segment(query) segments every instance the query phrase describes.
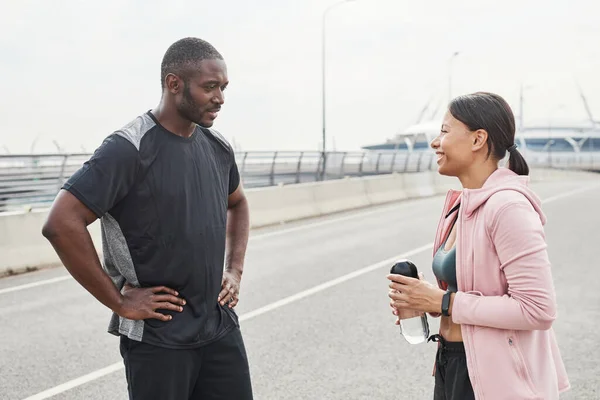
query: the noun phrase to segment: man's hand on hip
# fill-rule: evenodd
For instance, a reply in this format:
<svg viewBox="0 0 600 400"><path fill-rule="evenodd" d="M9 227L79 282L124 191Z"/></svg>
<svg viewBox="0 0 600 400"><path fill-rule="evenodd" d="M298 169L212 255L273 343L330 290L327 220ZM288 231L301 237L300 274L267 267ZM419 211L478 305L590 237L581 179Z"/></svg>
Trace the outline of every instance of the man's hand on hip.
<svg viewBox="0 0 600 400"><path fill-rule="evenodd" d="M163 314L155 311L161 309L182 312L183 307L186 303L184 299L176 296L180 295L174 290L163 286L146 288L136 288L126 284L124 287L122 301L116 313L120 316L132 320L155 319L163 321L168 321L172 319L172 316Z"/></svg>
<svg viewBox="0 0 600 400"><path fill-rule="evenodd" d="M222 285L222 289L218 297L218 301L222 306L228 303L229 308L232 308L236 306L239 300L239 294L241 278L240 274L235 272L225 270L223 276Z"/></svg>

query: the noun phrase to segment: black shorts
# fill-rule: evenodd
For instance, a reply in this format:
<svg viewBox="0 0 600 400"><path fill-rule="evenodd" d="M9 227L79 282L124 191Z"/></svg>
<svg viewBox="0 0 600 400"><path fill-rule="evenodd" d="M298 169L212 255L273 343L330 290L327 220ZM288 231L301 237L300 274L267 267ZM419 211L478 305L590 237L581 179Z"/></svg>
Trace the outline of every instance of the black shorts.
<svg viewBox="0 0 600 400"><path fill-rule="evenodd" d="M120 349L124 362L130 400L237 400L252 400L253 398L248 362L242 337L239 328L235 328L220 339L203 347L192 349L169 349L138 342L121 335Z"/></svg>
<svg viewBox="0 0 600 400"><path fill-rule="evenodd" d="M439 335L433 335L429 339L440 343L436 355L436 363L434 395L434 400L474 400L475 398L468 372L464 344L461 342L447 342L444 338Z"/></svg>

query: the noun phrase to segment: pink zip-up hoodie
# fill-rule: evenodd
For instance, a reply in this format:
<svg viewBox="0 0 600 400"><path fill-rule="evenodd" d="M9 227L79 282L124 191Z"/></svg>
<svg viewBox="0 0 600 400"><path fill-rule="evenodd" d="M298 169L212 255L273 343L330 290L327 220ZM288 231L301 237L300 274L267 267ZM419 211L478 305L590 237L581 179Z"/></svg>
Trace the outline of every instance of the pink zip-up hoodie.
<svg viewBox="0 0 600 400"><path fill-rule="evenodd" d="M543 227L546 221L539 197L528 187L529 177L518 175L506 168L498 168L486 181L483 188L449 192L438 227L433 252L440 247L448 234L452 217L446 218L447 213L459 202L456 249L456 267L458 290L455 296L451 319L461 326L469 374L476 400L554 400L570 386L554 333L551 327L557 313L554 287Z"/></svg>

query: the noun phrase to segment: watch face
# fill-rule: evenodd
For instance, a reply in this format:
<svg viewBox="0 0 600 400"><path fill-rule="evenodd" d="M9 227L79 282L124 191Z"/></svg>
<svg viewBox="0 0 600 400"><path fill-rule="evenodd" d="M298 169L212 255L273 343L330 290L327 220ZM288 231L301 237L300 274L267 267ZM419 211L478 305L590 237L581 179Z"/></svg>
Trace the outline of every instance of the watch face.
<svg viewBox="0 0 600 400"><path fill-rule="evenodd" d="M449 316L448 313L450 297L451 293L450 292L446 292L443 297L442 302L442 314L445 316Z"/></svg>

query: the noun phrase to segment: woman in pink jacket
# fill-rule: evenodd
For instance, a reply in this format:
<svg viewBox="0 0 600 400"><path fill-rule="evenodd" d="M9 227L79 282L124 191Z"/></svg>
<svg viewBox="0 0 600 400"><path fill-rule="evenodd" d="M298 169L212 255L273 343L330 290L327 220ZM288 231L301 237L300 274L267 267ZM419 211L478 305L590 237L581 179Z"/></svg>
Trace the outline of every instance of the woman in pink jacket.
<svg viewBox="0 0 600 400"><path fill-rule="evenodd" d="M463 190L448 192L438 227L434 244L433 269L438 285L434 286L422 280L389 274L391 306L395 315L414 310L441 317L439 334L429 338L439 343L435 364L434 399L522 400L527 399L554 400L570 386L552 327L556 314L556 300L543 226L546 220L538 197L528 186L529 167L515 145L515 119L509 106L501 96L489 93L475 93L453 99L444 118L440 134L430 145L436 151L439 174L458 177ZM509 152L508 169L498 165Z"/></svg>

